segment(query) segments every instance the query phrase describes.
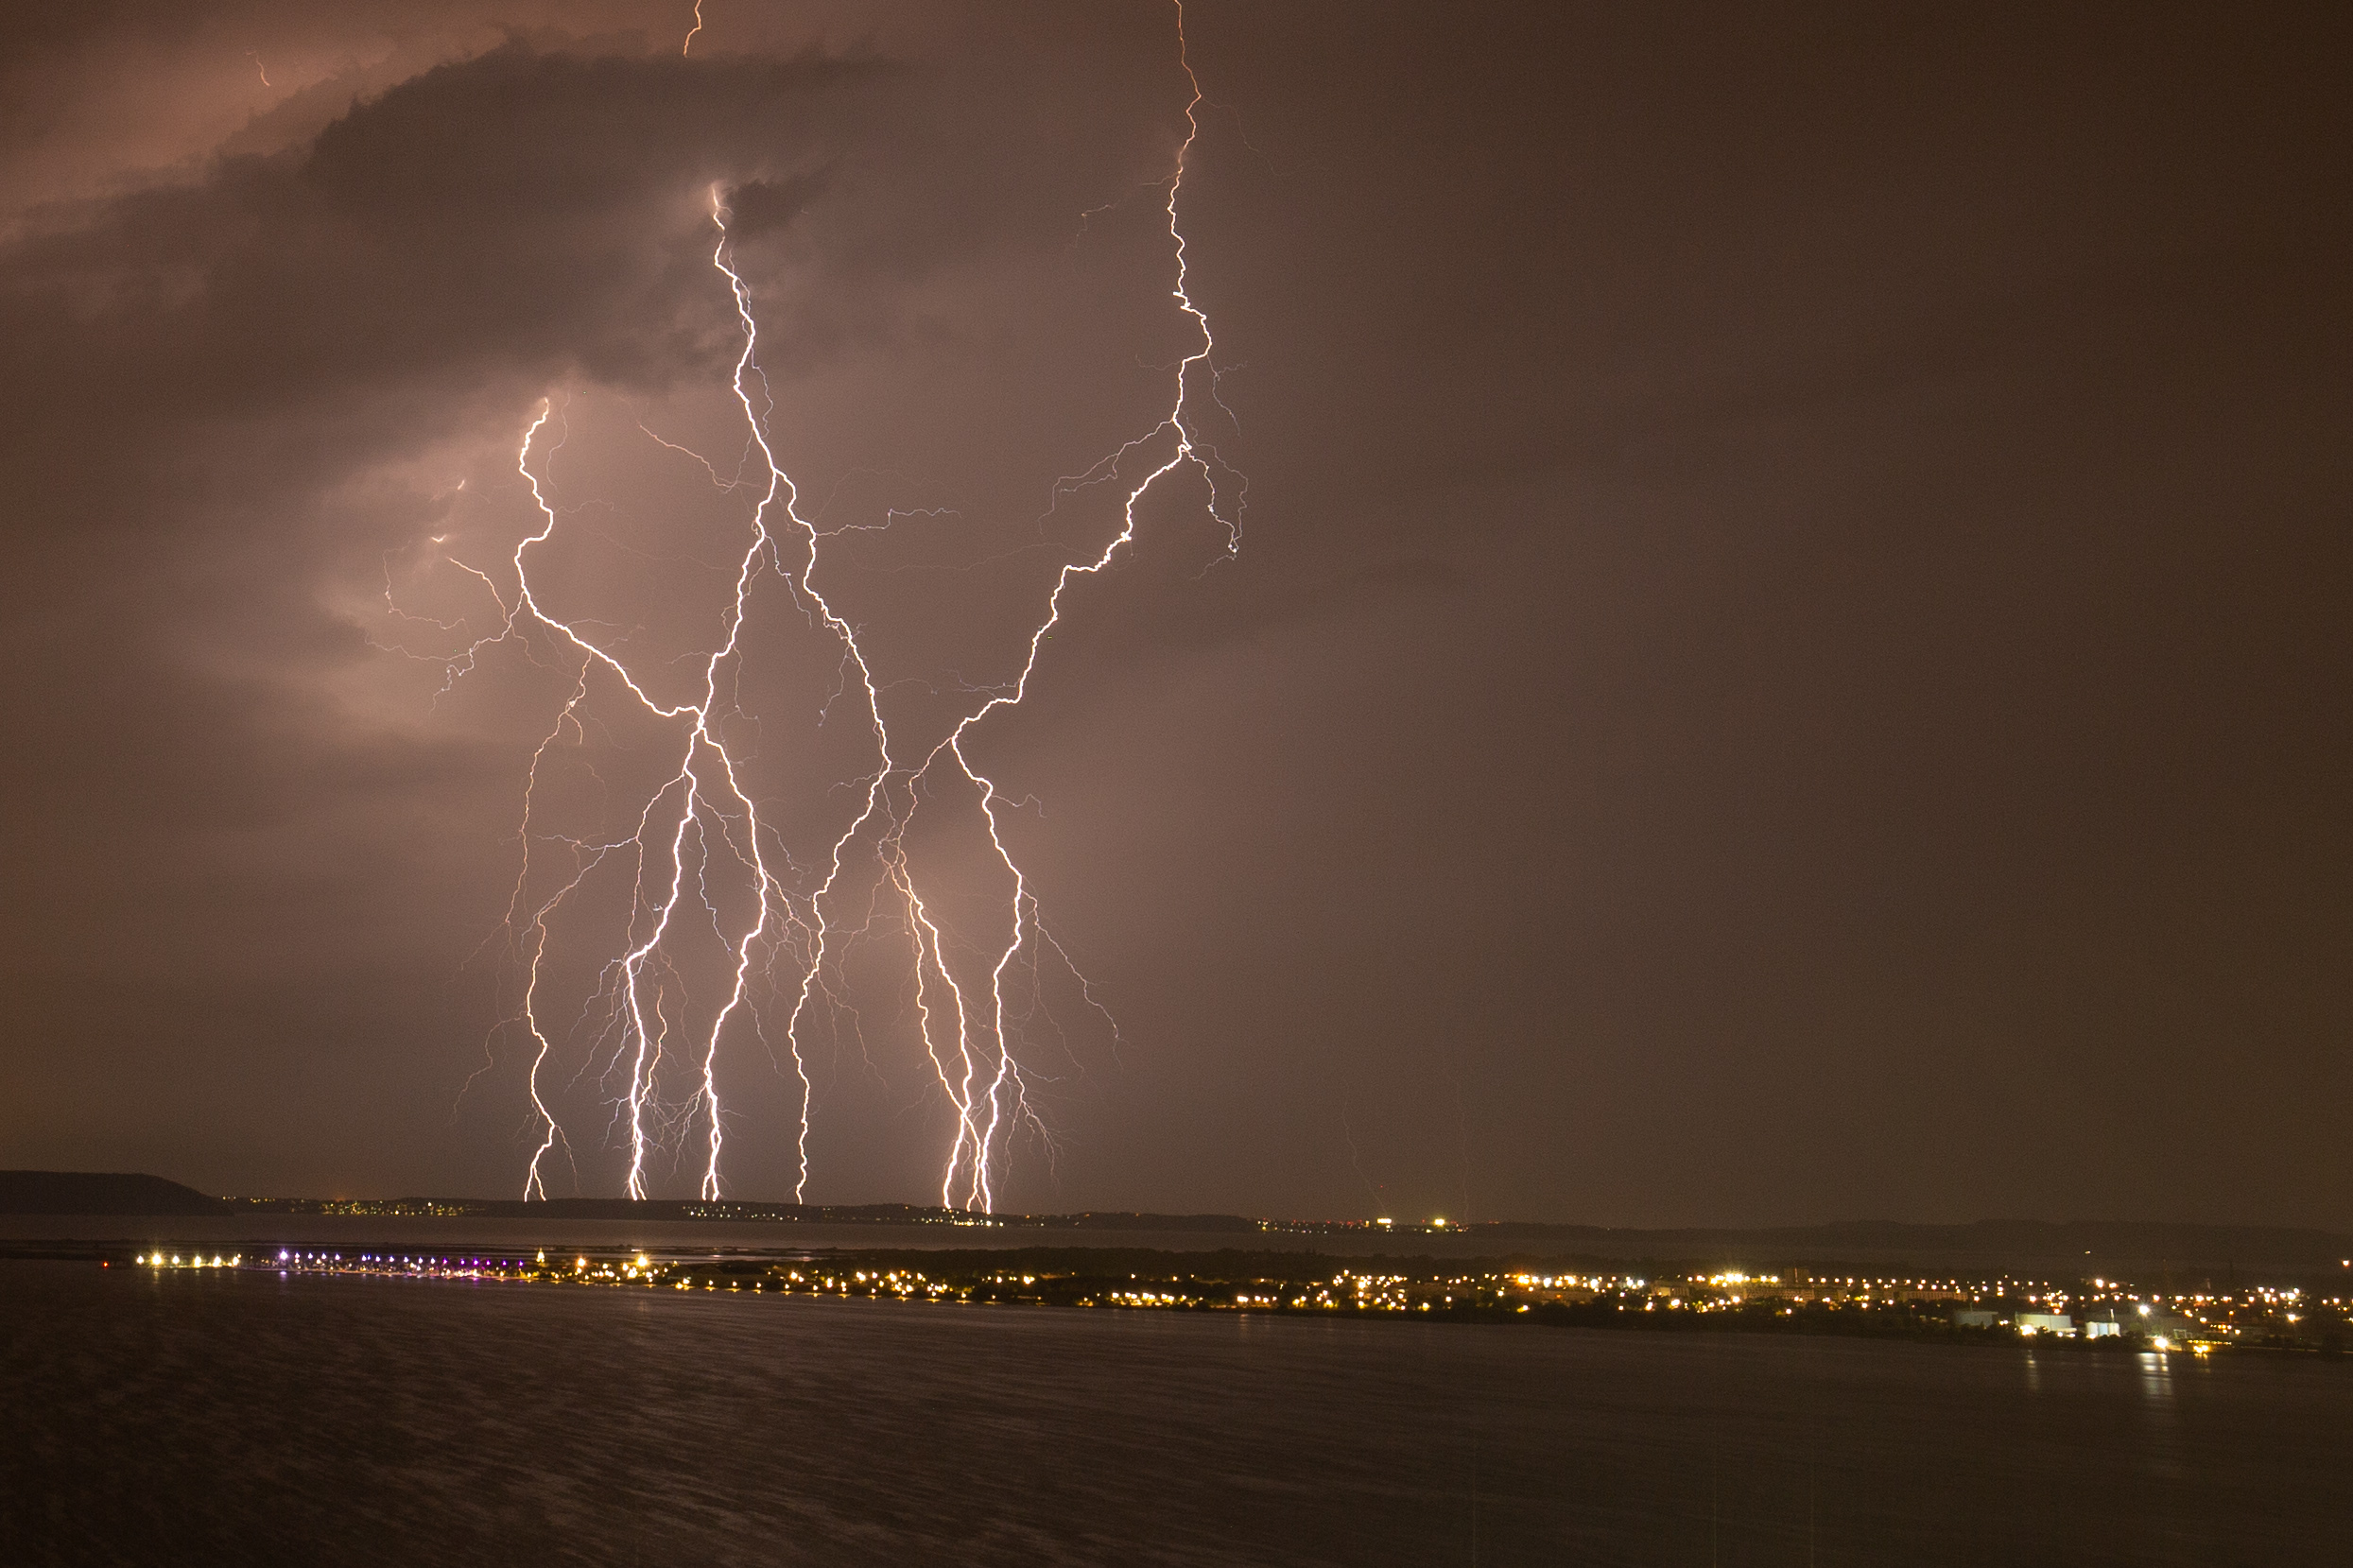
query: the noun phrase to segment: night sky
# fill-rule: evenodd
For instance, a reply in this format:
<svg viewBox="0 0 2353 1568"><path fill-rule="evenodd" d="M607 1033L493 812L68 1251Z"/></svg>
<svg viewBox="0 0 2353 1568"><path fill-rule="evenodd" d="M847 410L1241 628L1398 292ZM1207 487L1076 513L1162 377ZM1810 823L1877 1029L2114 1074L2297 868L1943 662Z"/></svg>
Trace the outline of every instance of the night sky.
<svg viewBox="0 0 2353 1568"><path fill-rule="evenodd" d="M1116 1039L1051 956L1015 989L1042 1121L1004 1140L998 1206L1711 1224L2073 1215L2353 1224L2353 664L2347 24L2316 6L1434 7L1187 3L1183 25L1203 92L1180 211L1229 420L1193 387L1202 430L1248 483L1235 558L1192 469L1145 497L1135 546L1070 589L1026 699L973 733L1043 919L1118 1023ZM1187 336L1163 209L1189 95L1169 4L862 7L709 0L690 53L691 4L373 3L61 6L14 17L0 62L0 527L5 527L0 1165L148 1170L226 1193L516 1195L535 1144L510 930L525 778L570 688L547 637L499 644L450 679L537 517L515 452L545 399L561 412L545 592L671 678L711 645L749 504L652 434L735 469L727 379L742 339L711 255L718 185L759 323L775 454L827 532L815 581L860 629L895 725L926 747L1017 669L1057 570L1110 542L1117 495L1052 488L1165 418ZM888 899L810 1046L812 1201L935 1201L953 1122L920 1044ZM863 740L834 648L774 573L749 608L733 741L797 878L856 813ZM790 964L721 1040L731 1195L790 1197L799 1094L781 1031ZM621 1190L595 952L550 969L567 1196ZM549 775L547 831L604 832L668 743L605 692ZM914 853L954 933L1004 918L966 800L943 791ZM684 1118L649 1167L658 1195L695 1191L701 1131ZM710 1005L707 953L678 974L683 1010Z"/></svg>

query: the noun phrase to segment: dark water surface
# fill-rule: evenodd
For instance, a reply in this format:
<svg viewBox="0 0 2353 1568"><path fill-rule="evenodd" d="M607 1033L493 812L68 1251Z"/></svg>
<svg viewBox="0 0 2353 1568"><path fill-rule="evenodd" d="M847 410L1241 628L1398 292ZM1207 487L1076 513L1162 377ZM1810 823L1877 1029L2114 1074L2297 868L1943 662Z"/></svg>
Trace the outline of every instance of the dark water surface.
<svg viewBox="0 0 2353 1568"><path fill-rule="evenodd" d="M0 1264L0 1559L12 1563L1164 1563L2118 1564L2346 1561L2353 1364L2246 1356L2203 1363L2116 1353L1880 1344L1853 1340L896 1303L557 1286L180 1273L24 1262Z"/></svg>

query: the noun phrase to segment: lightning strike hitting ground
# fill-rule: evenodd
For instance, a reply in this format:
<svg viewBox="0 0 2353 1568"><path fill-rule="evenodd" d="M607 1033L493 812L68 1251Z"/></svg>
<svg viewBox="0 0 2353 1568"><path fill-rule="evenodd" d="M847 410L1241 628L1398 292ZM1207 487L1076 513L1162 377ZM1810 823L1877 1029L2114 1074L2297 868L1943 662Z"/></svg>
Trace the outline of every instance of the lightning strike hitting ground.
<svg viewBox="0 0 2353 1568"><path fill-rule="evenodd" d="M526 1171L524 1197L547 1198L548 1162L573 1146L545 1093L556 1046L542 992L555 923L594 874L617 864L634 886L624 938L602 964L590 1008L607 1009L599 1042L632 1198L647 1198L658 1149L700 1129L702 1198L719 1198L728 1111L720 1094L720 1046L748 1021L758 1028L761 991L789 1004L781 1031L800 1091L795 1199L806 1198L813 1091L807 1038L818 1014L850 1011L839 987L839 950L876 927L875 895L890 899L906 939L915 1025L955 1124L939 1188L943 1206L991 1210L1008 1128L1025 1122L1046 1134L1030 1102L1009 1008L1009 975L1047 951L1066 967L1069 956L1043 925L1029 882L1003 836L998 784L976 766L967 744L993 714L1023 702L1075 578L1101 575L1135 540L1138 504L1167 476L1188 469L1201 474L1229 557L1238 549L1238 477L1200 436L1191 405L1200 375L1219 408L1210 322L1192 299L1179 203L1204 99L1185 51L1181 3L1177 9L1179 60L1191 92L1164 203L1176 276L1171 297L1199 337L1176 367L1168 413L1083 473L1055 480L1052 498L1121 479L1123 462L1159 441L1168 454L1126 486L1118 531L1095 556L1061 566L1018 670L928 745L903 754L886 720L882 688L857 632L817 587L825 533L799 512L799 492L772 448L764 396L754 399L759 333L751 292L733 264L724 192L712 190L713 270L730 291L742 336L731 383L757 490L715 646L701 655L689 698L666 702L652 694L658 683L598 622L555 614L533 585L533 563L560 529L559 510L542 485L564 430L562 409L550 400L526 429L514 460L541 520L513 548L508 583L459 561L497 600L501 626L450 662L445 688L471 673L493 644L547 644L564 662L570 690L534 752L524 785L523 858L505 921L522 980L517 1020L531 1053L527 1088L540 1140ZM856 782L861 806L832 845L822 878L806 888L750 787L727 734L755 583L772 572L840 652L844 694L862 703L874 766ZM672 765L629 814L633 828L610 841L549 833L536 818L542 767L555 747L585 740L596 692L611 687L673 731ZM977 796L980 831L1012 888L982 955L990 959L985 997L954 972L952 942L911 862L907 837L936 774L960 779ZM679 1041L689 999L671 948L686 920L689 895L724 946L729 990L706 1024ZM864 914L843 908L846 874L861 846L880 876ZM687 1055L695 1087L683 1103L666 1104L658 1089L666 1059ZM711 892L715 870L735 878L746 907L730 921ZM560 845L565 859L548 891L533 846ZM697 454L653 436L701 463L723 491L746 487ZM1099 1006L1083 975L1070 968L1089 1007Z"/></svg>

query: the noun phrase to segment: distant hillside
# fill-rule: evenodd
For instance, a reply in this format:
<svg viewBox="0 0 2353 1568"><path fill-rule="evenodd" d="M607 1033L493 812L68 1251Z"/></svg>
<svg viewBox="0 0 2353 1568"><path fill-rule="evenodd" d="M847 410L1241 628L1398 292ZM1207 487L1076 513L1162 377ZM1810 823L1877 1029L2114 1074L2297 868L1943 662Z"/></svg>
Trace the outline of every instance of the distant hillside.
<svg viewBox="0 0 2353 1568"><path fill-rule="evenodd" d="M562 1198L551 1201L418 1197L385 1198L213 1198L177 1183L147 1175L0 1171L0 1215L271 1215L419 1220L732 1222L740 1224L856 1226L888 1230L1116 1233L1159 1232L1194 1238L1255 1234L1261 1247L1415 1257L1434 1249L1447 1256L1516 1256L1651 1265L1693 1264L1771 1267L2017 1270L2050 1278L2285 1268L2353 1279L2353 1237L2319 1229L2155 1222L1989 1220L1961 1224L1855 1221L1795 1227L1643 1229L1504 1221L1387 1225L1372 1221L1289 1221L1223 1215L1115 1212L982 1215L909 1204L811 1205L749 1200Z"/></svg>
<svg viewBox="0 0 2353 1568"><path fill-rule="evenodd" d="M0 1171L0 1215L218 1215L230 1212L229 1204L174 1181L143 1174L40 1171Z"/></svg>
<svg viewBox="0 0 2353 1568"><path fill-rule="evenodd" d="M1855 1221L1795 1227L1644 1229L1512 1221L1386 1225L1366 1221L1288 1221L1222 1215L1112 1212L981 1216L933 1207L901 1204L810 1205L746 1200L562 1198L549 1201L415 1197L379 1199L233 1198L235 1212L385 1218L461 1218L521 1221L612 1220L1084 1232L1161 1232L1192 1236L1255 1234L1261 1246L1417 1256L1436 1243L1446 1256L1516 1255L1635 1263L1698 1263L1748 1266L2023 1269L2050 1277L2239 1267L2353 1270L2353 1237L2317 1229L2157 1222L1990 1220L1958 1224Z"/></svg>
<svg viewBox="0 0 2353 1568"><path fill-rule="evenodd" d="M1600 1257L1707 1260L1727 1263L1843 1263L1877 1266L1910 1265L1927 1267L2028 1267L2054 1274L2173 1267L2280 1266L2331 1268L2353 1257L2353 1237L2316 1229L2157 1222L1986 1220L1963 1225L1862 1221L1765 1229L1640 1230L1507 1222L1469 1226L1467 1232L1518 1249L1561 1248Z"/></svg>
<svg viewBox="0 0 2353 1568"><path fill-rule="evenodd" d="M586 1198L579 1198L529 1200L411 1196L387 1198L238 1198L226 1200L239 1212L371 1217L416 1217L575 1220L717 1221L846 1225L891 1225L976 1226L1095 1230L1257 1232L1272 1223L1230 1215L1165 1215L1123 1212L976 1216L960 1211L898 1203L816 1205L742 1200Z"/></svg>

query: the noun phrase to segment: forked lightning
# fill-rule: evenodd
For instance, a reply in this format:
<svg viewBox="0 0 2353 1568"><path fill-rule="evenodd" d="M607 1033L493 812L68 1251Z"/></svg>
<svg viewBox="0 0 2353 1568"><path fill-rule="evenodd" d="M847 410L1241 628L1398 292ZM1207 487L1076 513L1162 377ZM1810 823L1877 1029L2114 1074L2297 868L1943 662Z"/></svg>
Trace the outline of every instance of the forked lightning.
<svg viewBox="0 0 2353 1568"><path fill-rule="evenodd" d="M608 1067L628 1085L614 1101L614 1124L628 1146L628 1196L648 1197L650 1161L671 1128L704 1129L701 1195L719 1198L726 1120L718 1072L721 1042L759 1006L753 992L766 984L791 999L783 1032L801 1091L795 1200L806 1196L813 1097L807 1038L817 1012L836 1008L839 945L871 927L873 910L852 923L837 909L855 848L866 842L907 935L916 1025L956 1124L939 1188L943 1206L992 1210L1007 1129L1026 1118L1035 1122L1008 1010L1008 974L1036 944L1069 961L1041 924L1029 882L1002 836L1000 789L974 762L966 745L993 713L1022 703L1074 578L1102 574L1135 539L1139 503L1168 475L1188 469L1201 474L1229 557L1239 548L1236 476L1198 433L1191 403L1199 377L1217 400L1210 322L1192 298L1179 201L1204 100L1186 52L1181 2L1176 9L1179 58L1191 94L1164 202L1176 276L1171 296L1199 336L1176 368L1170 408L1151 428L1055 488L1057 495L1110 482L1136 452L1166 441L1168 453L1125 491L1119 530L1095 557L1061 566L1018 670L919 754L897 750L867 649L816 585L824 535L798 511L799 491L774 454L766 412L746 381L758 372L758 327L750 291L733 262L724 192L712 190L713 268L730 290L743 337L731 382L750 444L765 470L715 647L702 656L691 700L666 703L596 622L555 615L533 589L533 557L557 532L560 517L541 482L562 424L551 401L525 430L515 460L541 517L511 553L512 593L470 566L499 602L503 625L450 663L452 681L471 672L485 647L539 629L569 653L570 692L533 754L524 791L523 860L507 917L523 974L520 1017L532 1049L527 1091L541 1131L523 1183L526 1198L545 1198L548 1163L568 1141L548 1103L545 1076L556 1049L543 1016L542 982L555 919L595 870L620 856L636 879L627 939L600 967L618 1038ZM862 808L833 844L822 880L804 893L778 872L791 870L723 732L755 582L776 571L839 647L874 741L873 769L858 780ZM565 738L584 738L592 688L615 683L649 715L677 726L676 767L633 810L634 829L610 843L546 834L533 819L542 762ZM905 847L929 780L946 769L976 791L987 847L1011 879L983 999L956 977L943 926ZM733 989L692 1042L676 1041L674 974L665 956L690 893L725 943ZM691 1055L697 1085L687 1104L663 1107L654 1088L664 1060L676 1052ZM706 883L720 863L742 879L750 911L725 931ZM533 841L563 843L570 872L551 893L533 892Z"/></svg>

